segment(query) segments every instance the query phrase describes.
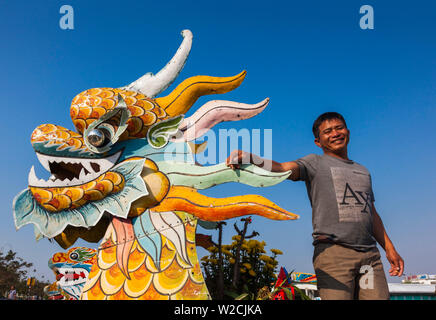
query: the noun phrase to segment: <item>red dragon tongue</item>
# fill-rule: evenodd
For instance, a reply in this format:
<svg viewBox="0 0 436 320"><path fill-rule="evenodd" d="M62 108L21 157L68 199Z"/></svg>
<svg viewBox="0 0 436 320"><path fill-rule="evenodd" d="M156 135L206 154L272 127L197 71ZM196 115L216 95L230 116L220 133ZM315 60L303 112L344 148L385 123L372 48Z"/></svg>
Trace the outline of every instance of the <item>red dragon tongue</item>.
<svg viewBox="0 0 436 320"><path fill-rule="evenodd" d="M117 217L113 217L112 222L116 235L117 242L116 251L118 267L128 280L130 278L127 267L130 251L133 245L134 236L134 232L132 223L130 219L125 219Z"/></svg>
<svg viewBox="0 0 436 320"><path fill-rule="evenodd" d="M68 280L73 280L75 275L74 273L66 273L65 275L65 279Z"/></svg>

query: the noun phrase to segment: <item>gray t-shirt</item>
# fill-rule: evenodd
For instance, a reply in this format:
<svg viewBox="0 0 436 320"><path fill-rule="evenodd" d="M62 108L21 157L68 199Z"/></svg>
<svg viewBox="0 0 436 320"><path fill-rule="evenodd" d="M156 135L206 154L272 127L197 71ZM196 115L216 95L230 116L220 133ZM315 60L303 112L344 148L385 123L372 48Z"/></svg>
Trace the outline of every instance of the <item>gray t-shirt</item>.
<svg viewBox="0 0 436 320"><path fill-rule="evenodd" d="M373 233L372 203L374 199L370 174L365 167L351 160L344 160L326 155L311 154L296 160L300 170L300 180L305 181L309 198L312 206L312 220L314 245L321 240L329 241L358 250L363 252L377 246Z"/></svg>

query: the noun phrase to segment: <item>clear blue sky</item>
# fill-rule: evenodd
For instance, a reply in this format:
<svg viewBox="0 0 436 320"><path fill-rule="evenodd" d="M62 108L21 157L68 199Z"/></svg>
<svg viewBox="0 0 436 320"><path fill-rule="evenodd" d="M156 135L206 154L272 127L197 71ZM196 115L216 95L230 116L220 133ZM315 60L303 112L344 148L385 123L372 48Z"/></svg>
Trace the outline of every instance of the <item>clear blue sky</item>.
<svg viewBox="0 0 436 320"><path fill-rule="evenodd" d="M146 72L157 72L173 54L181 41L180 31L187 28L193 32L194 40L190 58L175 84L193 75L231 76L247 69L247 76L242 86L227 95L202 97L192 110L209 100L224 99L252 104L270 96L270 105L257 117L240 122L219 124L216 128L273 129L273 158L277 161L289 161L320 150L314 145L311 128L314 119L322 112L335 110L344 114L351 132L350 157L368 168L372 175L377 207L391 238L404 259L406 273L436 273L435 211L436 182L435 165L436 75L436 3L430 1L383 1L212 1L54 1L10 1L0 0L0 65L1 127L2 144L0 198L1 207L0 248L16 250L20 256L35 264L38 276L54 281L46 262L53 253L62 250L57 244L42 240L36 243L31 225L15 231L11 209L13 197L27 186L27 175L32 164L42 173L30 143L30 132L41 123L53 123L73 129L69 113L70 100L78 93L91 87L118 87L129 83ZM205 194L219 197L258 193L302 217L298 221L279 222L255 216L252 228L259 232L270 248L279 248L285 253L278 261L289 270L312 272L311 211L304 184L289 181L270 188L259 189L233 184L223 185L207 190ZM359 29L359 7L368 3L374 7L375 30ZM74 30L63 30L59 27L60 7L69 3L74 9ZM227 242L234 233L230 220L226 232Z"/></svg>

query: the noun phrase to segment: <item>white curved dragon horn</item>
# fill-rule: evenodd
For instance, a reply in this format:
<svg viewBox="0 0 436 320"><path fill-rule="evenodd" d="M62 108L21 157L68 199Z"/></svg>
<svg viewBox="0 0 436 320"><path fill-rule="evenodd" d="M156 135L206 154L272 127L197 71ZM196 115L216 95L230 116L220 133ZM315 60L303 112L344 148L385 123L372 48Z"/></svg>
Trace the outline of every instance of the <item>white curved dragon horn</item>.
<svg viewBox="0 0 436 320"><path fill-rule="evenodd" d="M150 98L154 97L169 87L179 74L183 68L190 52L191 48L193 35L191 31L186 29L181 32L181 33L184 38L180 46L172 59L168 62L166 66L155 75L150 72L128 85L121 88L128 90L135 91L143 94Z"/></svg>

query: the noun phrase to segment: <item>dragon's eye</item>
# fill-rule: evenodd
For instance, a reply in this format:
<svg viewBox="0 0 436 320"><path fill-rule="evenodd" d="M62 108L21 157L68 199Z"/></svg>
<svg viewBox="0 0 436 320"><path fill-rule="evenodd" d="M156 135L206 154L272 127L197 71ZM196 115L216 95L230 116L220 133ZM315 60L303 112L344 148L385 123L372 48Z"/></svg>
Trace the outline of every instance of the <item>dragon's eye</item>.
<svg viewBox="0 0 436 320"><path fill-rule="evenodd" d="M70 259L73 260L77 260L79 257L78 253L74 252L73 251L70 255Z"/></svg>
<svg viewBox="0 0 436 320"><path fill-rule="evenodd" d="M113 109L109 111L99 119L91 123L84 133L84 142L92 152L103 153L108 151L114 143L116 143L121 134L127 129L127 121L130 116L130 112L120 94L118 97L118 105Z"/></svg>
<svg viewBox="0 0 436 320"><path fill-rule="evenodd" d="M87 136L88 142L92 145L98 148L98 147L102 147L106 145L110 140L110 135L108 131L106 129L102 128L97 128L90 131Z"/></svg>

